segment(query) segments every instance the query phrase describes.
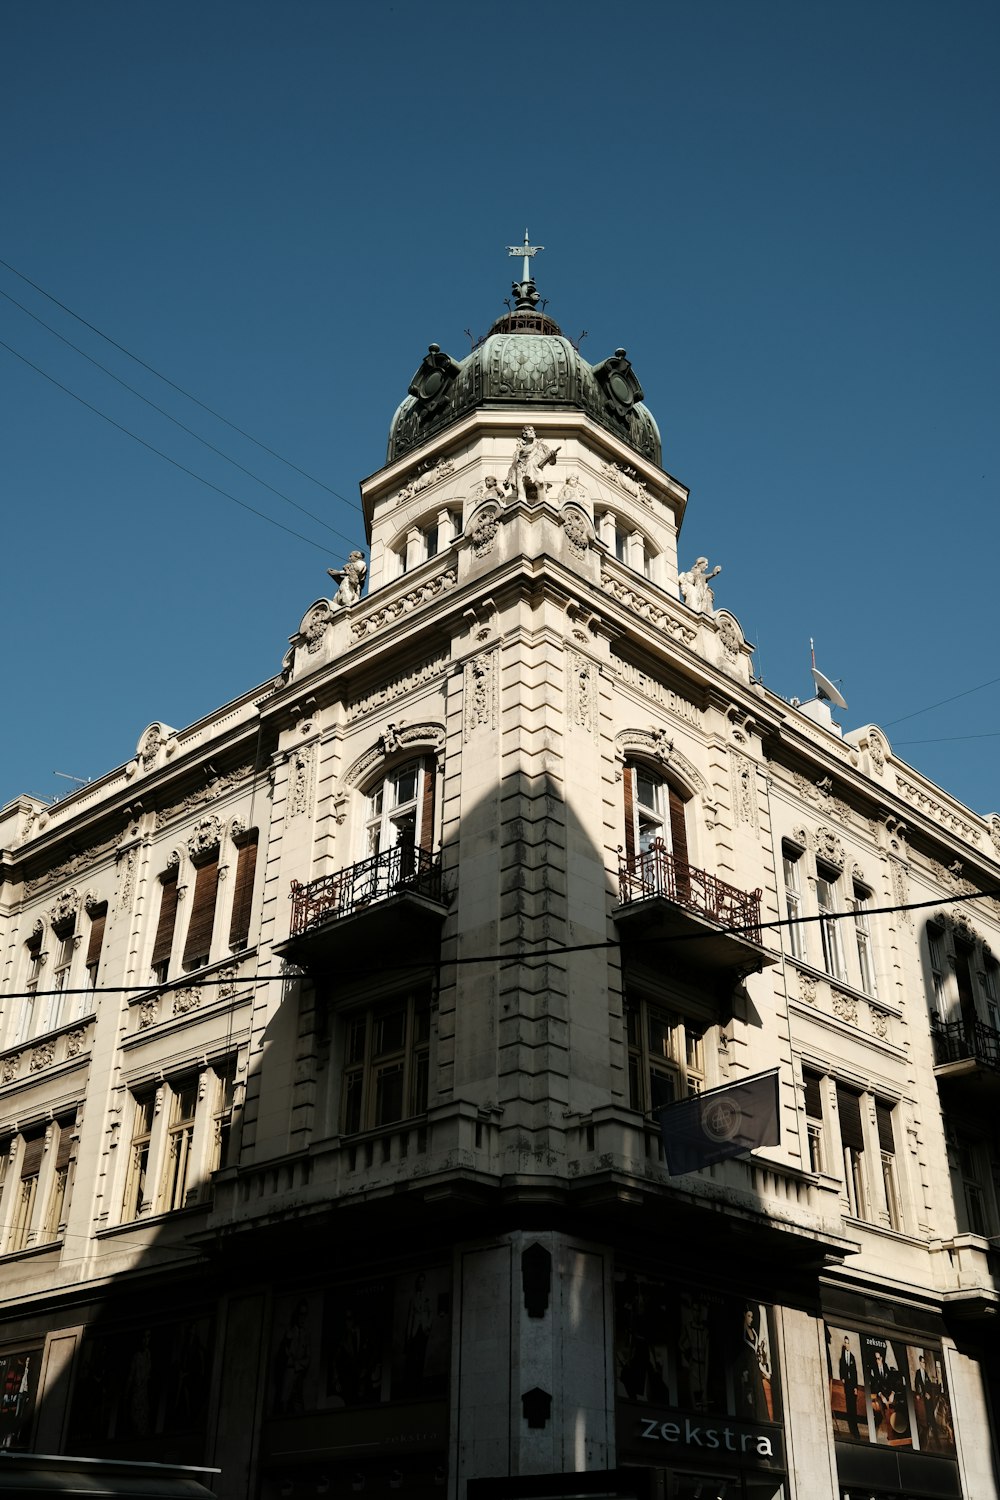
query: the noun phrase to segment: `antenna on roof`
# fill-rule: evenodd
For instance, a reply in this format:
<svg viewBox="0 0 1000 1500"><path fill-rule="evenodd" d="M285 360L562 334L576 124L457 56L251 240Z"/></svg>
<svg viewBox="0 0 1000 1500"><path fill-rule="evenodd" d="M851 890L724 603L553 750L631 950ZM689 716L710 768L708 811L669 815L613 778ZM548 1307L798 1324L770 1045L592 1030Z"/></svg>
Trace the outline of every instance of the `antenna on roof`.
<svg viewBox="0 0 1000 1500"><path fill-rule="evenodd" d="M846 701L834 683L823 674L815 665L814 639L810 638L811 664L811 671L816 691L816 696L819 700L828 702L845 711L848 706Z"/></svg>

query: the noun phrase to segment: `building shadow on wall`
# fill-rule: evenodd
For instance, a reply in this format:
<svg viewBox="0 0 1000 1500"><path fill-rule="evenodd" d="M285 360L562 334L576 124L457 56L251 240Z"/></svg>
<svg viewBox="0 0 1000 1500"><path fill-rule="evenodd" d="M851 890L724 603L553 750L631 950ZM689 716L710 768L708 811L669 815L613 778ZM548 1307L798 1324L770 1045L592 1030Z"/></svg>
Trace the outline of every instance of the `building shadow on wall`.
<svg viewBox="0 0 1000 1500"><path fill-rule="evenodd" d="M79 1297L33 1319L48 1363L32 1431L35 1452L219 1468L207 1481L221 1499L362 1494L366 1500L447 1496L462 1375L453 1356L459 1312L453 1275L456 1246L520 1231L562 1230L605 1248L619 1281L619 1342L605 1351L620 1400L663 1399L633 1365L637 1276L645 1262L679 1285L755 1283L757 1316L767 1295L816 1304L815 1272L824 1250L771 1220L772 1203L748 1162L670 1179L650 1109L716 1078L721 1037L761 1019L741 981L754 964L692 896L691 866L669 890L639 853L597 846L560 782L519 774L506 779L447 832L437 856L397 846L383 862L360 861L302 898L292 931L265 967L284 972L278 1001L251 1047L245 1101L233 1120L229 1158L193 1206L139 1222L146 1249L126 1276L81 1285ZM497 1473L509 1472L509 1423L529 1416L497 1413ZM171 1040L171 1069L198 1068L178 1033ZM731 1214L720 1236L718 1209L725 1201Z"/></svg>

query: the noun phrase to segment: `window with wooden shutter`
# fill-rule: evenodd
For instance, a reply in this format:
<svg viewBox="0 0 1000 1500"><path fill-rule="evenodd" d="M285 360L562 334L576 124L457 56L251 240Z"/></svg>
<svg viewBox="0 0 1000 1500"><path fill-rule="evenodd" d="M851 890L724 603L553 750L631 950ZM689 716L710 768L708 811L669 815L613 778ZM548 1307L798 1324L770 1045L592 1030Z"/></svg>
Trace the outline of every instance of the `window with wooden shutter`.
<svg viewBox="0 0 1000 1500"><path fill-rule="evenodd" d="M814 1173L823 1173L826 1169L826 1164L821 1079L819 1075L804 1070L803 1075L805 1112L807 1119L807 1138L809 1166Z"/></svg>
<svg viewBox="0 0 1000 1500"><path fill-rule="evenodd" d="M860 1095L839 1084L837 1088L837 1099L844 1164L844 1183L850 1210L855 1217L867 1218L868 1193L864 1170L864 1137L862 1123Z"/></svg>
<svg viewBox="0 0 1000 1500"><path fill-rule="evenodd" d="M164 874L161 883L161 899L152 957L153 978L158 983L163 983L168 978L170 958L176 922L178 891L178 872L176 867Z"/></svg>
<svg viewBox="0 0 1000 1500"><path fill-rule="evenodd" d="M423 782L421 802L420 829L420 848L428 852L432 851L434 836L436 769L435 757L431 755L425 761L423 767Z"/></svg>
<svg viewBox="0 0 1000 1500"><path fill-rule="evenodd" d="M90 910L91 924L87 950L86 965L89 988L96 989L98 971L105 933L107 914L107 902Z"/></svg>
<svg viewBox="0 0 1000 1500"><path fill-rule="evenodd" d="M633 866L636 852L635 829L634 766L626 765L623 770L624 814L625 818L625 836L624 849L629 868Z"/></svg>
<svg viewBox="0 0 1000 1500"><path fill-rule="evenodd" d="M902 1213L895 1159L895 1141L891 1106L876 1099L875 1104L877 1130L880 1150L882 1179L885 1192L886 1206L890 1227L897 1230L902 1229Z"/></svg>
<svg viewBox="0 0 1000 1500"><path fill-rule="evenodd" d="M190 971L208 963L211 951L218 883L219 854L217 849L213 856L197 869L193 902L183 953L183 967Z"/></svg>
<svg viewBox="0 0 1000 1500"><path fill-rule="evenodd" d="M232 915L229 939L230 948L237 952L247 946L249 935L258 844L258 830L253 829L245 836L245 840L239 848Z"/></svg>

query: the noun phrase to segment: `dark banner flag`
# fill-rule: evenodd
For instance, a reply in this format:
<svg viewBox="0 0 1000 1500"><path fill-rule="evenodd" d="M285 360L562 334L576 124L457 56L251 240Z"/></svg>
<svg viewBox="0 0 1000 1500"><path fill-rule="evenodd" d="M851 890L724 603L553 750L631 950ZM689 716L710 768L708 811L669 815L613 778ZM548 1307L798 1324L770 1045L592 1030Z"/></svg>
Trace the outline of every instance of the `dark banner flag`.
<svg viewBox="0 0 1000 1500"><path fill-rule="evenodd" d="M664 1107L657 1111L669 1174L680 1175L763 1146L779 1144L780 1138L778 1103L778 1070L774 1069Z"/></svg>

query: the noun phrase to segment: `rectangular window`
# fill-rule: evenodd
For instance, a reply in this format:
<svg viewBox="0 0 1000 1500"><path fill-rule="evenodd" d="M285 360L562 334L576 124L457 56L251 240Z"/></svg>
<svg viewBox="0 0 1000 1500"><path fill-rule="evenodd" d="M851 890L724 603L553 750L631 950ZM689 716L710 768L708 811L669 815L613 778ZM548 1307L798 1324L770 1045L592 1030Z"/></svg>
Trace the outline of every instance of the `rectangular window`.
<svg viewBox="0 0 1000 1500"><path fill-rule="evenodd" d="M198 1087L196 1078L171 1086L170 1110L163 1187L160 1206L162 1211L172 1211L184 1207L189 1192L193 1173L192 1150Z"/></svg>
<svg viewBox="0 0 1000 1500"><path fill-rule="evenodd" d="M28 940L26 946L28 966L25 984L26 996L23 1000L15 1001L15 1020L10 1039L11 1045L17 1045L29 1039L33 1032L38 989L43 963L41 947L43 934L40 930Z"/></svg>
<svg viewBox="0 0 1000 1500"><path fill-rule="evenodd" d="M178 899L178 871L176 865L161 878L161 900L151 962L153 983L164 984L169 976L170 960L176 922Z"/></svg>
<svg viewBox="0 0 1000 1500"><path fill-rule="evenodd" d="M985 1153L982 1143L964 1135L958 1139L958 1154L962 1183L966 1223L969 1233L986 1237L990 1234L991 1227L987 1201L986 1180L983 1159Z"/></svg>
<svg viewBox="0 0 1000 1500"><path fill-rule="evenodd" d="M838 1083L836 1088L844 1171L844 1185L851 1216L862 1219L867 1218L868 1195L866 1189L864 1165L864 1140L861 1111L861 1096Z"/></svg>
<svg viewBox="0 0 1000 1500"><path fill-rule="evenodd" d="M927 931L929 959L932 979L933 997L933 1007L939 1018L945 1021L945 960L942 930L933 926L928 926Z"/></svg>
<svg viewBox="0 0 1000 1500"><path fill-rule="evenodd" d="M24 1137L17 1193L9 1249L13 1253L25 1249L29 1242L45 1147L45 1131L38 1131Z"/></svg>
<svg viewBox="0 0 1000 1500"><path fill-rule="evenodd" d="M882 1175L889 1225L896 1230L902 1229L902 1218L895 1155L895 1141L891 1106L876 1099L875 1104L877 1130L879 1139Z"/></svg>
<svg viewBox="0 0 1000 1500"><path fill-rule="evenodd" d="M853 913L855 938L859 964L861 987L866 994L873 997L877 995L876 980L869 923L868 910L870 903L870 893L862 886L855 881L853 888L851 907Z"/></svg>
<svg viewBox="0 0 1000 1500"><path fill-rule="evenodd" d="M997 980L997 965L990 959L986 957L982 977L982 985L988 1024L995 1033L1000 1033L1000 992Z"/></svg>
<svg viewBox="0 0 1000 1500"><path fill-rule="evenodd" d="M826 1171L825 1162L822 1093L822 1080L819 1075L804 1070L803 1075L805 1112L806 1116L809 1170L818 1175Z"/></svg>
<svg viewBox="0 0 1000 1500"><path fill-rule="evenodd" d="M91 923L86 960L87 982L90 990L96 990L99 966L104 940L107 916L107 902L90 910Z"/></svg>
<svg viewBox="0 0 1000 1500"><path fill-rule="evenodd" d="M232 1123L235 1096L236 1058L230 1057L214 1065L213 1069L216 1085L216 1097L213 1121L213 1140L210 1173L231 1164L230 1152Z"/></svg>
<svg viewBox="0 0 1000 1500"><path fill-rule="evenodd" d="M250 928L258 845L258 829L252 829L245 836L245 841L239 846L232 916L230 928L229 944L232 951L238 952L247 946Z"/></svg>
<svg viewBox="0 0 1000 1500"><path fill-rule="evenodd" d="M182 960L184 969L189 972L207 964L210 960L218 886L219 866L219 852L217 848L215 854L197 868L194 894Z"/></svg>
<svg viewBox="0 0 1000 1500"><path fill-rule="evenodd" d="M137 1218L147 1198L147 1179L151 1138L155 1109L155 1096L152 1092L135 1096L132 1135L129 1150L129 1159L123 1208L123 1220L131 1220Z"/></svg>
<svg viewBox="0 0 1000 1500"><path fill-rule="evenodd" d="M839 874L834 868L817 864L817 901L819 912L824 966L827 973L838 980L846 979L838 922L836 916L836 890Z"/></svg>
<svg viewBox="0 0 1000 1500"><path fill-rule="evenodd" d="M800 870L800 852L787 842L782 843L782 860L784 881L789 953L792 957L801 960L805 960L805 932L802 923L802 900Z"/></svg>
<svg viewBox="0 0 1000 1500"><path fill-rule="evenodd" d="M705 1025L682 1017L645 1001L629 1005L626 1012L626 1021L629 1055L630 1107L643 1113L649 1113L675 1101L701 1093L705 1083L704 1048Z"/></svg>
<svg viewBox="0 0 1000 1500"><path fill-rule="evenodd" d="M64 930L56 939L58 946L52 977L51 992L44 996L38 1010L38 1032L45 1032L58 1026L63 1018L64 993L70 986L70 975L73 956L75 949L75 937L71 926L68 932Z"/></svg>
<svg viewBox="0 0 1000 1500"><path fill-rule="evenodd" d="M347 1134L381 1127L427 1112L429 1073L430 1001L425 993L414 993L347 1017L345 1024L345 1063L343 1073L342 1131Z"/></svg>
<svg viewBox="0 0 1000 1500"><path fill-rule="evenodd" d="M44 1218L39 1235L40 1241L48 1242L57 1239L64 1222L68 1206L69 1180L75 1120L70 1116L58 1122L58 1136L52 1181L49 1186Z"/></svg>

